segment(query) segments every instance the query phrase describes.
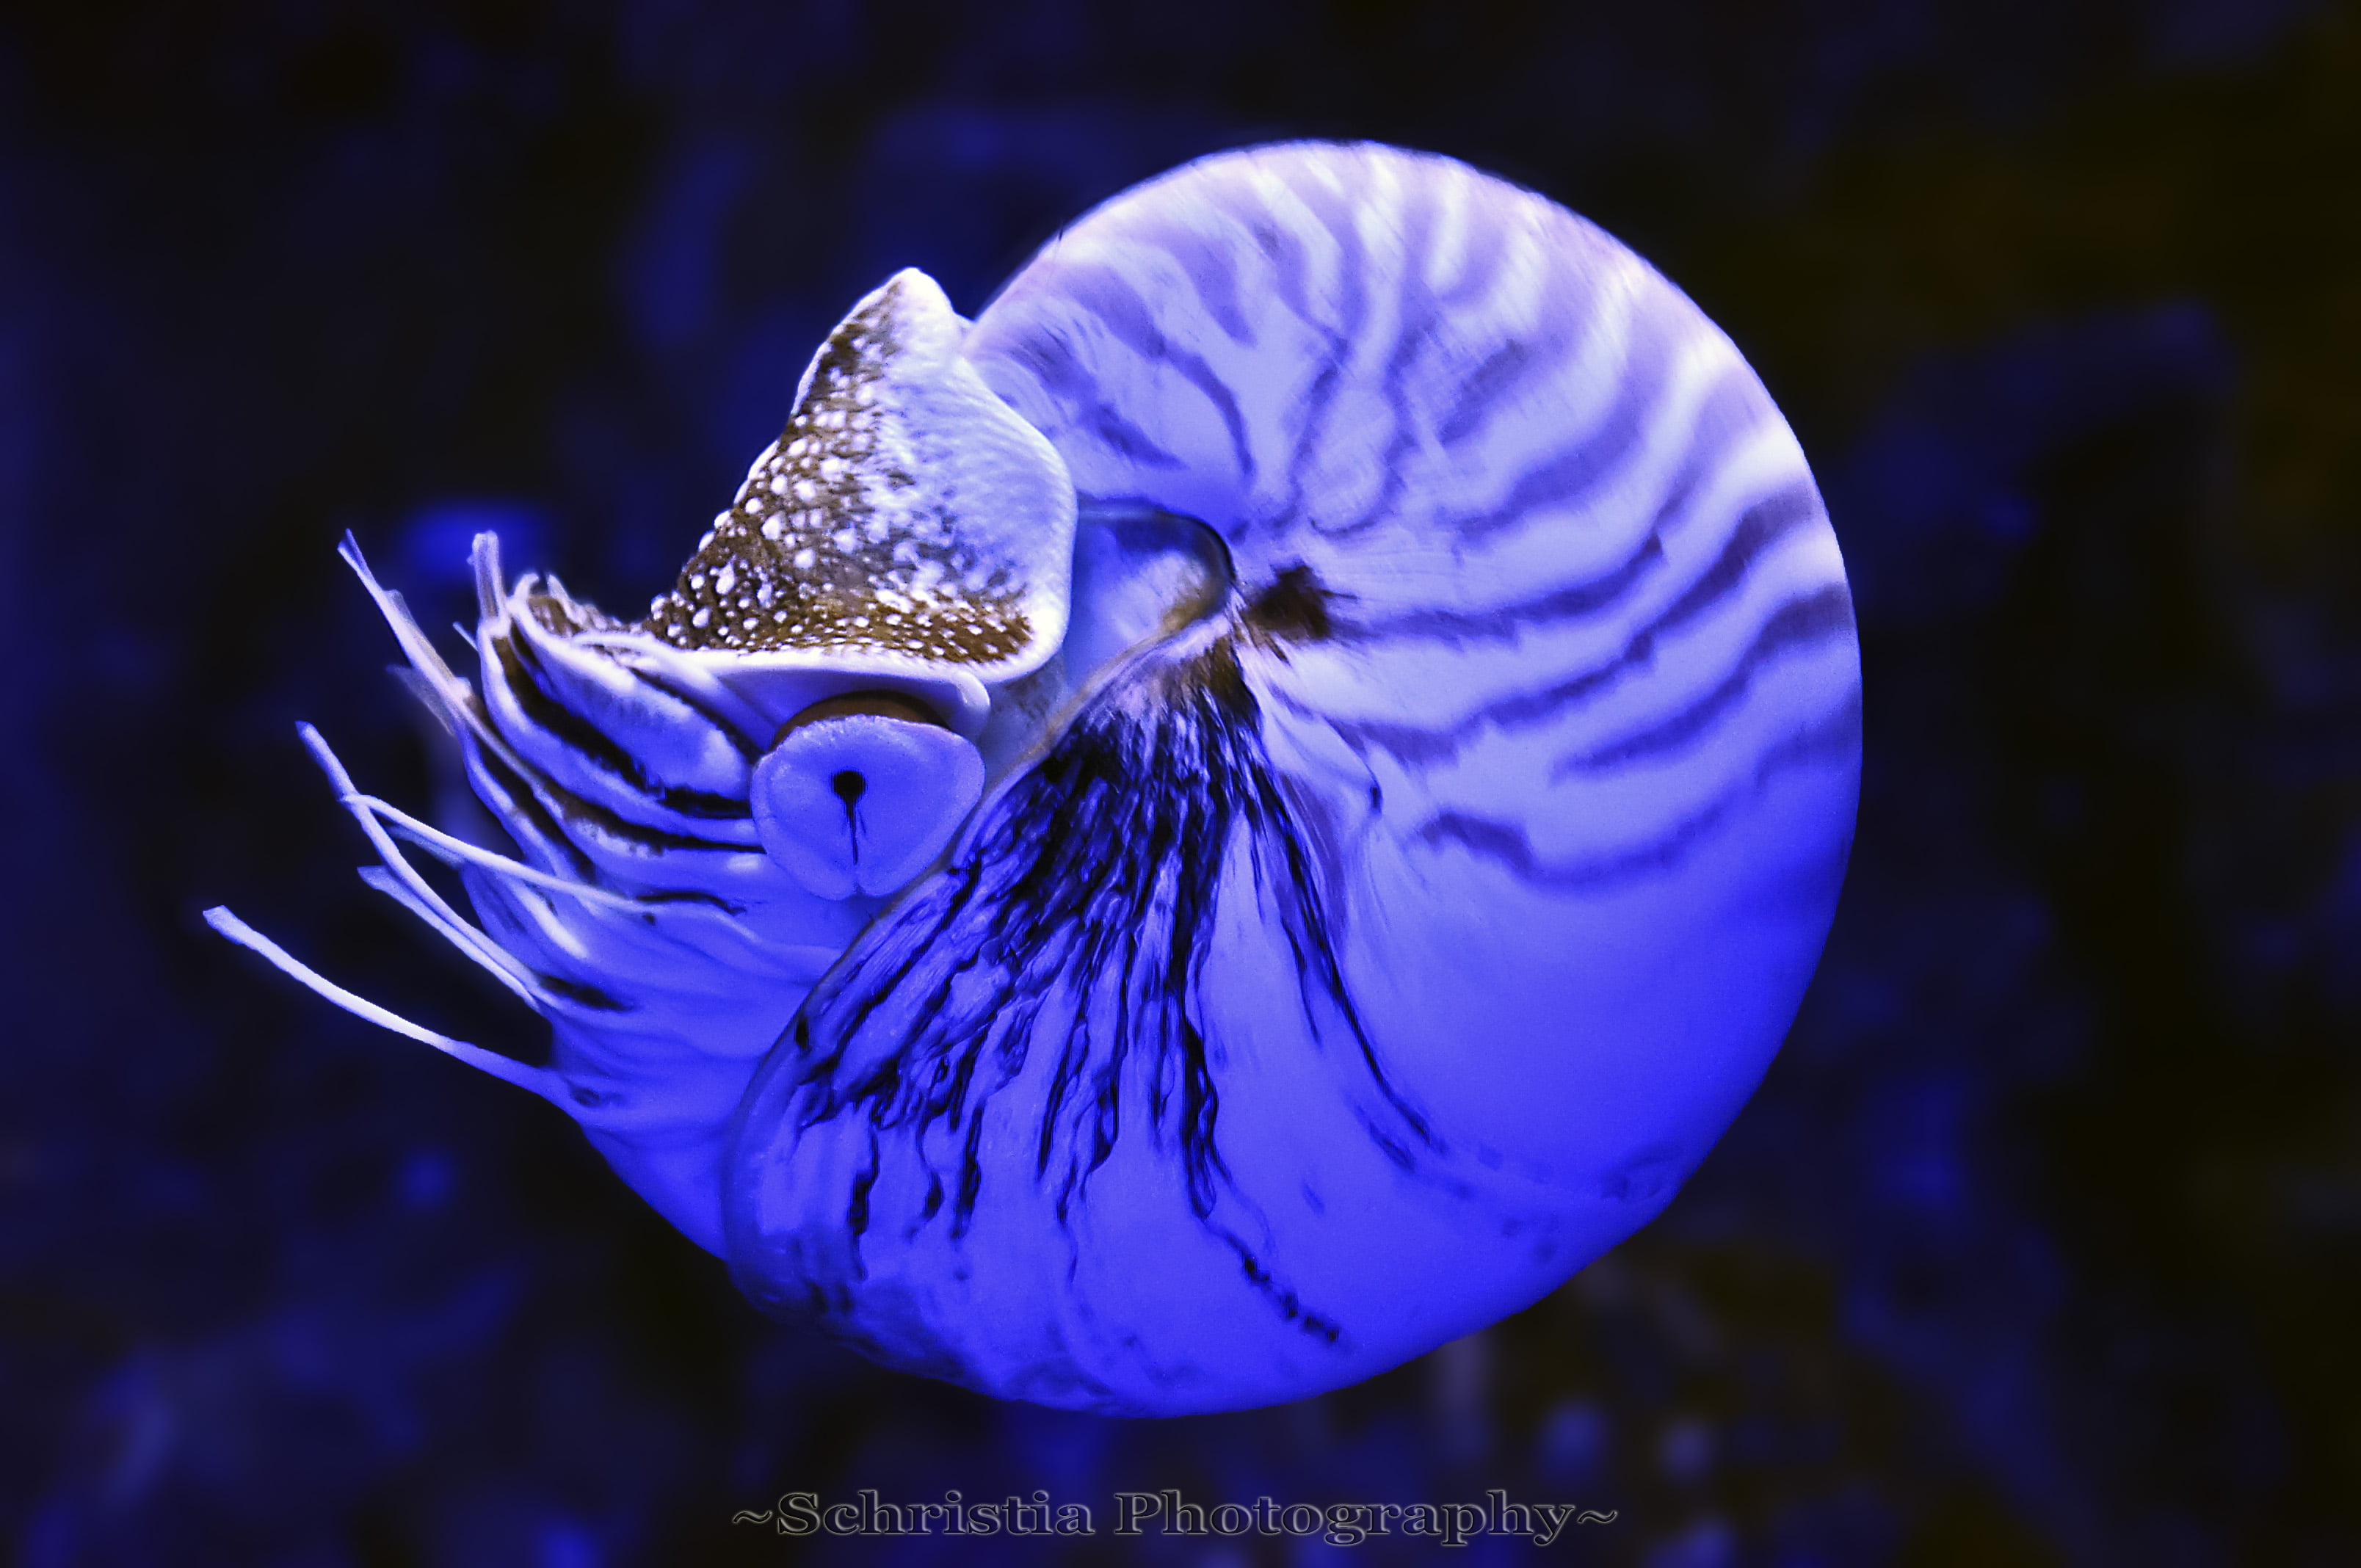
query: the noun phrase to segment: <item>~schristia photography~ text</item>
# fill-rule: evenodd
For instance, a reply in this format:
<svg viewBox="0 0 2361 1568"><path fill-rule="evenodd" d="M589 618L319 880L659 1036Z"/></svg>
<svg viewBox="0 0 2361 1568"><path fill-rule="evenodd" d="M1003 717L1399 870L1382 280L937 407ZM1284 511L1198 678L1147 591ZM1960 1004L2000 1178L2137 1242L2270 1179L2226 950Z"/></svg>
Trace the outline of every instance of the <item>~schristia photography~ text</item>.
<svg viewBox="0 0 2361 1568"><path fill-rule="evenodd" d="M1568 1525L1611 1524L1618 1514L1566 1503L1513 1503L1504 1489L1488 1490L1481 1502L1412 1503L1281 1503L1265 1495L1251 1503L1194 1503L1170 1487L1154 1492L1115 1491L1105 1509L1110 1535L1315 1536L1337 1546L1353 1546L1374 1536L1427 1537L1455 1548L1486 1535L1522 1537L1540 1546L1553 1543ZM1088 1504L1053 1501L1047 1490L994 1501L970 1501L958 1490L946 1491L939 1501L888 1503L873 1489L862 1489L850 1500L824 1503L818 1492L787 1492L768 1510L740 1510L731 1522L769 1526L789 1536L1020 1535L1094 1535L1099 1533L1097 1516Z"/></svg>

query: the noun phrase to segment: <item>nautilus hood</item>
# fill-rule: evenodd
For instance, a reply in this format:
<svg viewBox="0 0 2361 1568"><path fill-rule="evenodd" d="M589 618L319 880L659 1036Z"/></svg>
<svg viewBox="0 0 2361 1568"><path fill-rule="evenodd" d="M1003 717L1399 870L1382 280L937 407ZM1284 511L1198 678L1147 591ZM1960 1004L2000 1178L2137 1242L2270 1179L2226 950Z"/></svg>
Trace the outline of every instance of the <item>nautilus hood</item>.
<svg viewBox="0 0 2361 1568"><path fill-rule="evenodd" d="M1551 202L1443 159L1378 147L1293 144L1216 156L1124 193L1060 234L970 324L921 273L903 271L859 303L816 356L785 428L643 620L625 625L478 546L479 684L448 668L392 596L369 582L516 852L467 843L356 791L313 740L386 863L374 877L552 1021L551 1062L533 1069L412 1025L323 981L223 910L215 924L340 1003L548 1096L759 1304L906 1368L1052 1405L1151 1414L1269 1403L1353 1382L1527 1304L1658 1211L1745 1099L1783 1036L1817 958L1844 869L1858 773L1859 675L1850 600L1832 534L1795 441L1728 338L1638 258ZM472 922L408 867L405 842L458 868Z"/></svg>
<svg viewBox="0 0 2361 1568"><path fill-rule="evenodd" d="M756 460L730 509L716 518L670 593L654 599L642 628L784 722L847 675L925 694L967 729L987 711L982 687L1034 673L1055 654L1066 632L1075 524L1075 494L1062 462L1047 440L994 395L959 350L967 328L931 278L906 269L860 302L827 340L802 378L785 429Z"/></svg>

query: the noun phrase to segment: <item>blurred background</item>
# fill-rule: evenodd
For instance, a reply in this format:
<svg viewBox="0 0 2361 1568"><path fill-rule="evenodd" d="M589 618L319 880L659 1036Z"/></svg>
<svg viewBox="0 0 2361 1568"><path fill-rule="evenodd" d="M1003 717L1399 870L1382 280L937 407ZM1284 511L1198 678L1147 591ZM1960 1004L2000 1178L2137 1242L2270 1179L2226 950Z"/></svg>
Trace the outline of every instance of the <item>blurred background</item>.
<svg viewBox="0 0 2361 1568"><path fill-rule="evenodd" d="M1108 1539L1107 1495L1171 1486L1203 1502L1476 1500L1488 1488L1614 1511L1547 1549L1562 1561L1646 1566L2361 1563L2361 7L2296 0L1188 0L1188 4L114 3L0 6L0 1554L29 1565L1427 1562L1433 1543ZM1664 269L1739 340L1813 455L1855 580L1868 692L1865 795L1850 883L1825 962L1787 1047L1730 1134L1659 1222L1526 1314L1361 1387L1268 1412L1159 1422L1056 1415L888 1373L760 1318L544 1104L333 1011L203 930L197 911L225 901L355 987L456 1034L532 1052L533 1022L351 875L367 854L292 734L317 719L365 784L414 807L444 792L381 624L333 554L348 528L432 627L466 614L465 540L497 527L510 557L625 611L664 585L781 419L807 356L845 306L897 266L925 267L969 313L1061 221L1192 154L1290 135L1370 137L1451 153L1536 187L1598 221ZM870 1486L891 1500L1049 1491L1098 1513L1093 1541L791 1541L730 1519L797 1488L841 1498ZM1536 1548L1488 1538L1451 1560L1519 1561Z"/></svg>

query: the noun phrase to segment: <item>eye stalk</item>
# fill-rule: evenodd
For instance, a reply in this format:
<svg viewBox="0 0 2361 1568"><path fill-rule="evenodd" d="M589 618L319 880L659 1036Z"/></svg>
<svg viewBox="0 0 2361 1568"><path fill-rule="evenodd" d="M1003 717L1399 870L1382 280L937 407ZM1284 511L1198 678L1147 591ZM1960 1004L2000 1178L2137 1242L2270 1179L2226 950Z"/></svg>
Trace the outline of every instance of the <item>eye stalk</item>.
<svg viewBox="0 0 2361 1568"><path fill-rule="evenodd" d="M788 719L753 772L749 801L766 854L814 895L833 901L892 894L938 858L981 796L986 770L980 751L921 703L899 692L869 689L820 699Z"/></svg>

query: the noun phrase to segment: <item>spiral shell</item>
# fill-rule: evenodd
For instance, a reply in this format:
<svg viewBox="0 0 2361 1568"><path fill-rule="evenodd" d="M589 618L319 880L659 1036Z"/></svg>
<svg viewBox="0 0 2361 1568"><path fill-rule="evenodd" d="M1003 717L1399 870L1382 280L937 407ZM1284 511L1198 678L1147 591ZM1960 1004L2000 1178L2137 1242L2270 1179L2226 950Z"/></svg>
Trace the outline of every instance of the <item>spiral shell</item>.
<svg viewBox="0 0 2361 1568"><path fill-rule="evenodd" d="M462 844L344 787L389 861L380 879L553 1020L553 1061L538 1070L433 1036L573 1113L619 1170L773 1311L816 1323L887 1363L1046 1404L1151 1414L1267 1404L1356 1381L1526 1305L1658 1212L1753 1088L1791 1019L1829 922L1850 839L1860 755L1858 657L1841 560L1799 448L1737 350L1685 297L1615 241L1548 201L1444 159L1371 146L1290 144L1214 156L1122 194L1060 234L969 326L921 274L902 273L855 309L807 373L794 418L646 621L624 627L532 576L509 588L481 541L483 691L467 686L379 589L430 698L460 735L477 788L518 839L514 861ZM459 864L480 931L404 872L397 836ZM223 912L223 927L319 987L327 985Z"/></svg>

